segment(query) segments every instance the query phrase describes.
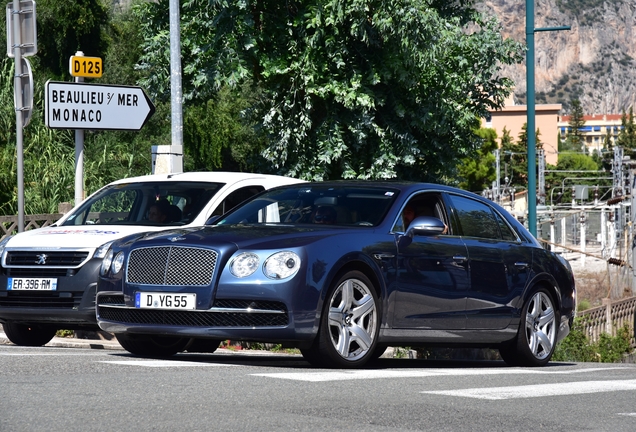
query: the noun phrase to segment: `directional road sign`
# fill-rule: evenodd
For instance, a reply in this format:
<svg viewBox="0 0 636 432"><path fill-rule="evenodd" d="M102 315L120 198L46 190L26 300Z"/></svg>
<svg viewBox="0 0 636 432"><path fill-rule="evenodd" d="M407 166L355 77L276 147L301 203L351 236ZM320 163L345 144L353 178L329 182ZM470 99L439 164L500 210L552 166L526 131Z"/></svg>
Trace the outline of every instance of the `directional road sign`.
<svg viewBox="0 0 636 432"><path fill-rule="evenodd" d="M155 107L141 87L49 81L46 84L45 101L45 123L49 128L62 129L122 130L138 130L142 127L155 111Z"/></svg>

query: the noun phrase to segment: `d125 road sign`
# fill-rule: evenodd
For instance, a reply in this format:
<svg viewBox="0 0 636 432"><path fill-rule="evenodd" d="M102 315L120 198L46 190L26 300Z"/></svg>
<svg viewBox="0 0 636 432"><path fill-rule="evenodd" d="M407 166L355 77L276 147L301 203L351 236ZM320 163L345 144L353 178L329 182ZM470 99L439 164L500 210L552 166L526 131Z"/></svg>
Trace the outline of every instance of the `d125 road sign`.
<svg viewBox="0 0 636 432"><path fill-rule="evenodd" d="M45 98L45 123L49 128L64 129L121 130L138 130L142 127L155 111L155 107L145 93L141 87L47 81L46 85Z"/></svg>

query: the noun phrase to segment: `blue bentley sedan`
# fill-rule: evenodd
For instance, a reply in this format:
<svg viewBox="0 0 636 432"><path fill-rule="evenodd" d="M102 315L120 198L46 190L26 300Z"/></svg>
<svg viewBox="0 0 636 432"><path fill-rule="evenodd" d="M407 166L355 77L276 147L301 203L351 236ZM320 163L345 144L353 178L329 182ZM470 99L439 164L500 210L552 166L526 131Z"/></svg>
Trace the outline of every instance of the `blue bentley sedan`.
<svg viewBox="0 0 636 432"><path fill-rule="evenodd" d="M340 181L286 185L260 193L206 226L132 235L113 242L101 266L96 303L97 324L105 331L113 332L124 348L139 356L164 357L184 351L213 352L224 339L255 341L299 348L305 358L315 366L347 368L359 367L382 354L387 346L489 347L499 349L503 359L510 365L543 366L550 360L557 342L569 333L575 310L575 284L570 265L561 257L543 248L535 238L503 208L477 195L450 187L423 183Z"/></svg>

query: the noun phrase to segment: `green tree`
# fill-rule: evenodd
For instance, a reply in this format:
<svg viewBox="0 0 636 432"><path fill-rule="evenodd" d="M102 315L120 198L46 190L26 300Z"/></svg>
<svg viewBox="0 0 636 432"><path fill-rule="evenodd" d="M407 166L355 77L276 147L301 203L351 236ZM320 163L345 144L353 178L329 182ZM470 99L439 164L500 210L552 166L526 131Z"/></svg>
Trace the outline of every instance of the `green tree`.
<svg viewBox="0 0 636 432"><path fill-rule="evenodd" d="M496 178L496 162L494 152L498 147L496 130L488 128L481 128L476 132L478 136L482 137L483 143L476 153L475 157L466 158L462 159L458 169L459 177L463 180L460 180L459 187L463 189L476 192L480 192L488 188Z"/></svg>
<svg viewBox="0 0 636 432"><path fill-rule="evenodd" d="M550 166L547 169L561 171L590 171L590 174L578 173L576 183L578 185L588 185L592 186L601 185L606 185L607 181L603 181L596 178L600 176L596 171L600 169L598 164L593 157L580 153L564 153L559 155L558 162L556 167ZM572 177L572 172L552 172L547 174L545 178L548 204L570 203L572 198L571 187L573 183L564 182L565 178ZM586 177L591 178L586 181Z"/></svg>
<svg viewBox="0 0 636 432"><path fill-rule="evenodd" d="M623 113L621 119L621 128L616 141L616 146L622 146L626 155L634 156L636 148L636 125L634 121L633 108L630 107L629 114Z"/></svg>
<svg viewBox="0 0 636 432"><path fill-rule="evenodd" d="M462 0L450 3L444 0L312 0L289 2L270 0L249 0L238 2L193 0L182 3L182 39L183 45L184 95L190 99L206 99L226 85L232 87L248 83L260 89L258 103L252 104L252 111L270 140L262 153L276 171L307 179L346 178L393 178L442 179L454 171L457 158L473 155L482 140L474 132L489 110L501 107L512 86L512 81L501 76L501 66L520 62L522 52L520 44L501 36L499 22L476 11L473 0ZM165 14L155 13L167 4L166 0L138 7L150 37L146 37L141 65L148 73L145 85L157 94L167 94L166 37Z"/></svg>
<svg viewBox="0 0 636 432"><path fill-rule="evenodd" d="M109 19L107 3L103 0L76 0L72 1L46 0L37 0L38 57L40 61L40 66L58 79L67 80L71 77L68 68L69 58L78 51L82 51L85 55L103 57L107 50L107 37L105 33Z"/></svg>
<svg viewBox="0 0 636 432"><path fill-rule="evenodd" d="M579 99L571 99L570 106L571 104L571 110L570 119L568 123L568 131L563 148L559 148L559 152L564 151L572 151L579 152L583 150L584 140L581 128L583 128L585 124L583 109Z"/></svg>
<svg viewBox="0 0 636 432"><path fill-rule="evenodd" d="M523 189L527 187L527 180L528 162L527 154L528 150L527 127L527 123L524 123L519 134L517 143L513 142L508 131L504 129L507 134L505 141L502 137L502 151L503 155L505 176L509 178L508 185ZM542 148L543 144L540 138L540 130L537 128L536 133L535 145L537 149Z"/></svg>

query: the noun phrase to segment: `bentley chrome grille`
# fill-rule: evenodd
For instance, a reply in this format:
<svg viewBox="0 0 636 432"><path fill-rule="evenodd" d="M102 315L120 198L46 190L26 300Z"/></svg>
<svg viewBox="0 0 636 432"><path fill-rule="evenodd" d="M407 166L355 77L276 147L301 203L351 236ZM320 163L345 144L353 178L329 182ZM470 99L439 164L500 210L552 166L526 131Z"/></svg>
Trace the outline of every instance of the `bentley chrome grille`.
<svg viewBox="0 0 636 432"><path fill-rule="evenodd" d="M167 246L165 247L153 247L136 249L131 252L127 268L126 279L128 283L148 285L169 285L173 286L190 285L210 285L212 280L217 259L217 252L213 250L189 247Z"/></svg>

